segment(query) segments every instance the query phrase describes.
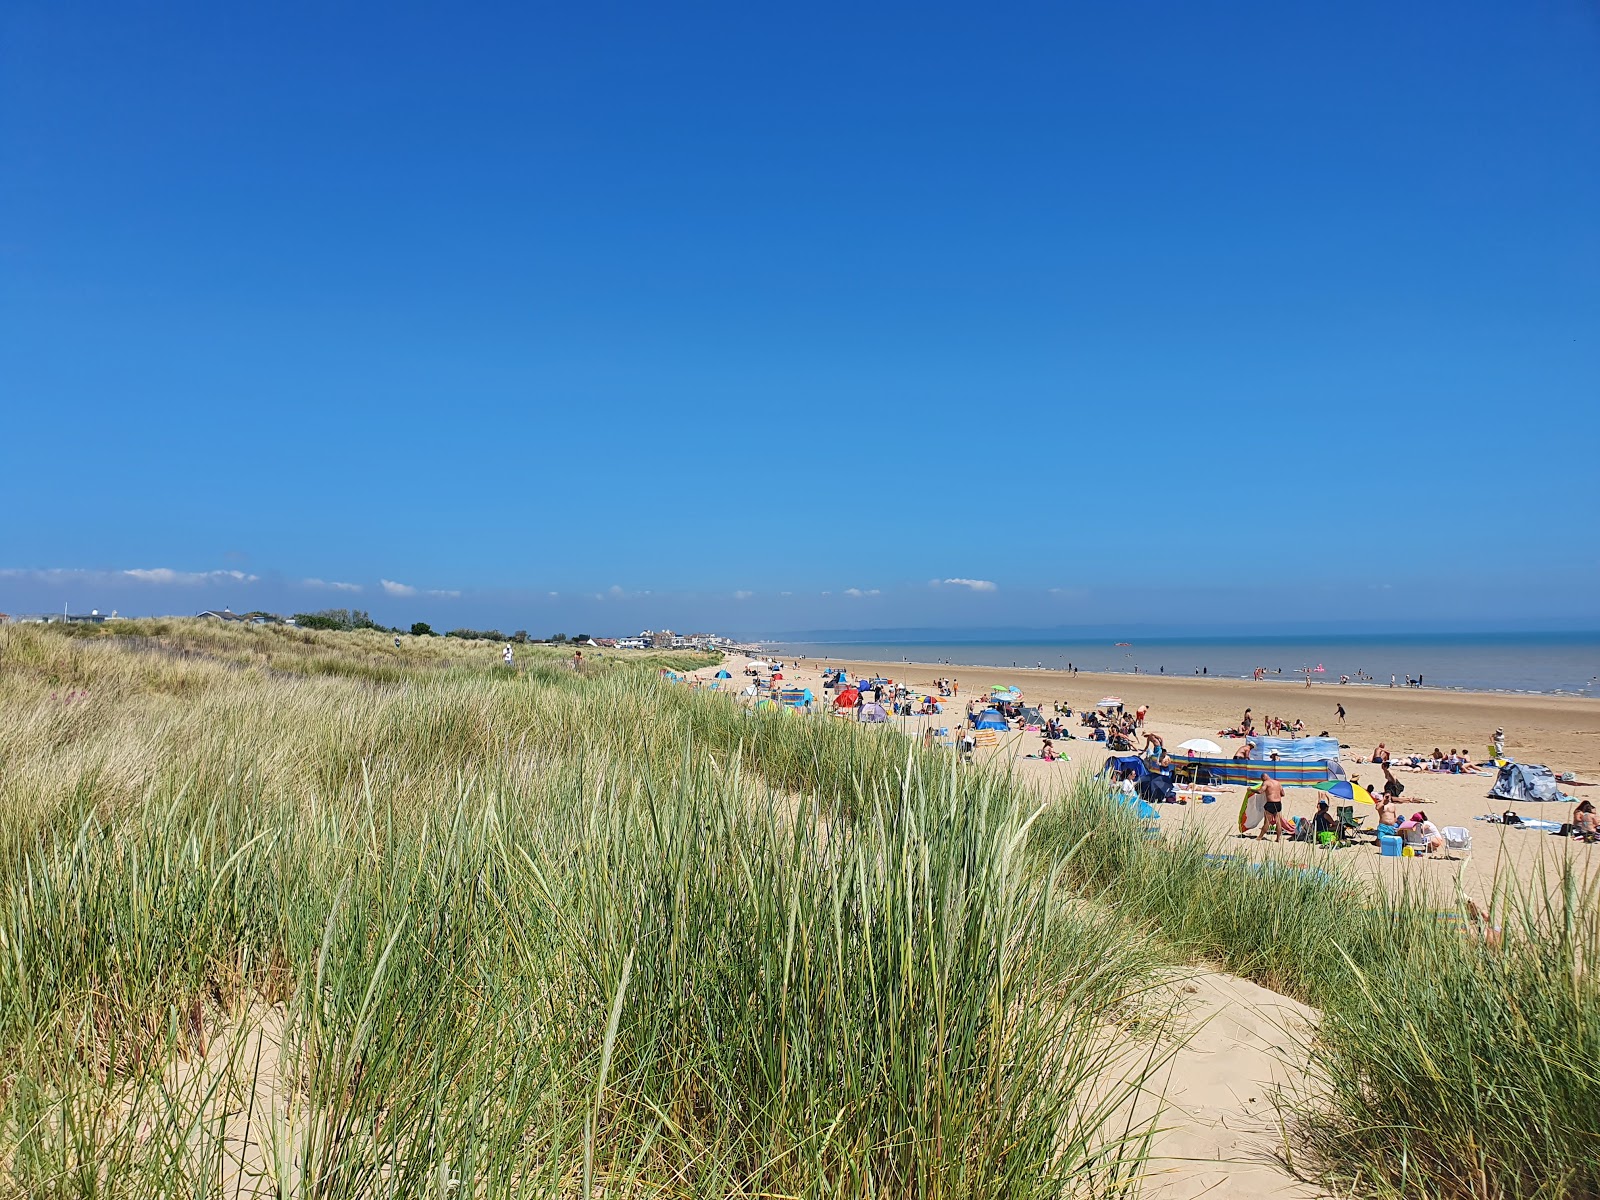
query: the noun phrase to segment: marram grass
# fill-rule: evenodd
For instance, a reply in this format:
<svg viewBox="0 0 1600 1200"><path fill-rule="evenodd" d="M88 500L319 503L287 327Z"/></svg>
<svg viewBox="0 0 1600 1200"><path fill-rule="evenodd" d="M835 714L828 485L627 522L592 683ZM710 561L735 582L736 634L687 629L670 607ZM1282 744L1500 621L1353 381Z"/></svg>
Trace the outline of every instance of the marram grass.
<svg viewBox="0 0 1600 1200"><path fill-rule="evenodd" d="M5 884L0 903L0 1184L15 1196L819 1195L1038 1196L1124 1194L1136 1185L1150 1130L1121 1120L1151 1064L1113 1037L1115 1017L1149 986L1147 949L1057 893L1061 868L1026 851L1033 809L988 775L959 773L897 740L673 690L646 670L501 673L485 662L397 659L398 681L371 672L283 669L342 652L335 634L292 652L263 639L119 645L15 628L0 633ZM353 664L382 651L353 641Z"/></svg>

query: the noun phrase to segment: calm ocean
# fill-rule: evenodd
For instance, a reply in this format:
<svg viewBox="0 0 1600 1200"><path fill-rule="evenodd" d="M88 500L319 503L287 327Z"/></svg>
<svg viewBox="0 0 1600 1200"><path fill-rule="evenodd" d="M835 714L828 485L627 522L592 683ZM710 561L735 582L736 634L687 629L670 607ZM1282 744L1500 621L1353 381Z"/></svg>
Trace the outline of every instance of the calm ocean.
<svg viewBox="0 0 1600 1200"><path fill-rule="evenodd" d="M1257 666L1293 679L1301 668L1323 666L1316 679L1327 683L1363 672L1386 687L1392 673L1399 682L1420 676L1428 688L1569 694L1600 697L1600 633L1528 634L1484 634L1241 638L1132 639L1130 645L1116 646L1110 639L1017 641L772 641L764 643L774 652L820 657L1030 668L1064 669L1069 663L1081 670L1178 675L1206 674L1248 678Z"/></svg>

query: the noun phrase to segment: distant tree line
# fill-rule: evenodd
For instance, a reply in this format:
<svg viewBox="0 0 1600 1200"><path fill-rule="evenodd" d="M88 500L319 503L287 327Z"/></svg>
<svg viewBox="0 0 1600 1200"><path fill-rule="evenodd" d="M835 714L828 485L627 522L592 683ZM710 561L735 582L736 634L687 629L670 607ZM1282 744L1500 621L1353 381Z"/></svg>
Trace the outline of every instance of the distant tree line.
<svg viewBox="0 0 1600 1200"><path fill-rule="evenodd" d="M393 633L406 632L398 627L386 627L372 620L368 611L348 609L327 609L309 613L296 613L293 618L296 625L307 629L342 631L369 629ZM518 630L508 636L497 629L481 630L458 628L446 632L442 636L467 640L486 640L524 644L541 640L532 638L526 630ZM418 621L410 625L409 632L412 636L441 637L427 622ZM563 644L573 642L583 643L589 640L589 634L582 634L570 639L562 632L543 639L545 643Z"/></svg>
<svg viewBox="0 0 1600 1200"><path fill-rule="evenodd" d="M388 628L373 621L367 611L348 609L328 609L310 613L295 613L293 619L299 627L324 630L339 630L372 629L384 631Z"/></svg>

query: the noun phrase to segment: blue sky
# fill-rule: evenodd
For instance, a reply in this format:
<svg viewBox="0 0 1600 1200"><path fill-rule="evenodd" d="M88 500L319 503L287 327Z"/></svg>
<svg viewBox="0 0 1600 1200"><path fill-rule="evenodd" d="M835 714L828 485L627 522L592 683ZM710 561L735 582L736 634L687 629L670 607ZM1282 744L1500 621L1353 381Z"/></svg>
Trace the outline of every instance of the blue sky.
<svg viewBox="0 0 1600 1200"><path fill-rule="evenodd" d="M383 620L607 632L663 624L757 631L893 626L1154 623L1191 632L1258 619L1263 631L1311 622L1600 625L1600 549L1593 476L1600 394L1600 14L1584 0L1522 4L726 5L95 5L19 0L0 23L0 610L112 607L131 612L361 605Z"/></svg>

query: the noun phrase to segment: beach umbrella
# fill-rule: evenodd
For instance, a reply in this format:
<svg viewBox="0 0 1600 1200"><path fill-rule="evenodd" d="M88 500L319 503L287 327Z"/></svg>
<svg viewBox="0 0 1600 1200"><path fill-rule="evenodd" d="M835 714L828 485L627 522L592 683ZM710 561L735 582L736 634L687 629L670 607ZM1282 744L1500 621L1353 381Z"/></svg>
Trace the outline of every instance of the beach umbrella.
<svg viewBox="0 0 1600 1200"><path fill-rule="evenodd" d="M747 668L762 670L769 670L771 667L771 663L760 659L751 661L746 664Z"/></svg>
<svg viewBox="0 0 1600 1200"><path fill-rule="evenodd" d="M725 670L720 670L715 674L714 678L719 679L731 679L732 677L728 671L724 669Z"/></svg>
<svg viewBox="0 0 1600 1200"><path fill-rule="evenodd" d="M1097 703L1097 707L1114 707L1122 705L1123 701L1120 697L1112 696L1107 696L1101 698Z"/></svg>
<svg viewBox="0 0 1600 1200"><path fill-rule="evenodd" d="M1313 785L1316 790L1322 791L1336 798L1374 806L1375 800L1369 791L1361 785L1347 780L1333 780L1320 782Z"/></svg>
<svg viewBox="0 0 1600 1200"><path fill-rule="evenodd" d="M1223 752L1220 746L1209 740L1201 738L1194 738L1179 744L1177 748L1179 751L1190 752L1197 756L1204 757L1223 757Z"/></svg>

